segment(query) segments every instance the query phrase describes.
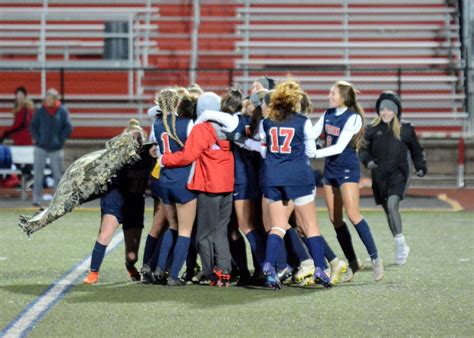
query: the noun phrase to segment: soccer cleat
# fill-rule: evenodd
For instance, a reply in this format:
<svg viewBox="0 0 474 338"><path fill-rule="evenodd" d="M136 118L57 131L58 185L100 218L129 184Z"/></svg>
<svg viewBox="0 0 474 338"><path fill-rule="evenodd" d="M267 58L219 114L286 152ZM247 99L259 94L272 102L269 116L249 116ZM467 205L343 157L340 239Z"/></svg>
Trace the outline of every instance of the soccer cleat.
<svg viewBox="0 0 474 338"><path fill-rule="evenodd" d="M336 258L330 262L331 269L330 276L331 283L334 285L338 284L341 280L348 267L347 263L343 260Z"/></svg>
<svg viewBox="0 0 474 338"><path fill-rule="evenodd" d="M194 271L190 271L186 270L181 276L181 279L185 281L187 283L192 284L193 279L194 275Z"/></svg>
<svg viewBox="0 0 474 338"><path fill-rule="evenodd" d="M374 280L377 282L383 279L384 275L384 269L383 262L381 258L377 258L377 259L372 260L372 264L374 277Z"/></svg>
<svg viewBox="0 0 474 338"><path fill-rule="evenodd" d="M293 269L291 266L287 265L283 270L278 271L277 275L282 284L287 285L292 283L293 275Z"/></svg>
<svg viewBox="0 0 474 338"><path fill-rule="evenodd" d="M230 281L231 277L229 272L226 270L222 270L218 276L219 280L218 283L218 287L229 287L230 285Z"/></svg>
<svg viewBox="0 0 474 338"><path fill-rule="evenodd" d="M318 267L317 266L313 277L316 284L324 286L326 288L331 288L332 286L330 278L329 278L321 268Z"/></svg>
<svg viewBox="0 0 474 338"><path fill-rule="evenodd" d="M212 273L211 278L210 286L216 286L220 288L223 287L229 287L230 285L230 280L231 278L230 273L226 270L215 268Z"/></svg>
<svg viewBox="0 0 474 338"><path fill-rule="evenodd" d="M192 283L194 284L203 285L210 284L211 281L208 276L204 275L203 271L201 271L196 274L196 275L192 277ZM212 277L212 274L211 275Z"/></svg>
<svg viewBox="0 0 474 338"><path fill-rule="evenodd" d="M155 284L166 285L167 281L167 279L166 272L161 270L158 266L154 271L153 276L153 283Z"/></svg>
<svg viewBox="0 0 474 338"><path fill-rule="evenodd" d="M410 249L408 245L403 241L397 241L396 244L396 264L400 265L404 265L405 264L410 251Z"/></svg>
<svg viewBox="0 0 474 338"><path fill-rule="evenodd" d="M314 262L311 258L301 262L299 267L297 271L294 276L294 280L298 285L303 286L307 284L307 283L300 285L302 282L310 280L313 276L315 272L315 269Z"/></svg>
<svg viewBox="0 0 474 338"><path fill-rule="evenodd" d="M83 281L84 284L94 284L98 282L99 278L99 272L94 271L90 271L87 276Z"/></svg>
<svg viewBox="0 0 474 338"><path fill-rule="evenodd" d="M152 274L150 266L146 264L144 264L141 270L141 277L142 283L146 284L150 284L153 283L153 274Z"/></svg>
<svg viewBox="0 0 474 338"><path fill-rule="evenodd" d="M174 279L170 277L167 282L167 285L170 286L186 286L186 282L178 278L179 279Z"/></svg>
<svg viewBox="0 0 474 338"><path fill-rule="evenodd" d="M126 265L127 270L131 281L137 282L141 280L141 276L139 272L138 271L135 266L128 266Z"/></svg>
<svg viewBox="0 0 474 338"><path fill-rule="evenodd" d="M246 274L241 274L238 279L236 286L241 287L243 287L249 285L251 282L251 276L252 275L244 273Z"/></svg>
<svg viewBox="0 0 474 338"><path fill-rule="evenodd" d="M344 282L348 282L352 281L353 278L355 273L356 272L360 270L364 267L360 259L357 258L356 260L349 262L349 266L347 269L346 273L345 273L342 281Z"/></svg>
<svg viewBox="0 0 474 338"><path fill-rule="evenodd" d="M300 283L296 283L296 286L302 287L313 286L315 285L315 281L314 280L313 275L312 275L308 277L305 277Z"/></svg>
<svg viewBox="0 0 474 338"><path fill-rule="evenodd" d="M273 266L270 263L266 262L263 267L263 271L265 278L265 285L270 288L275 290L279 290L282 286Z"/></svg>

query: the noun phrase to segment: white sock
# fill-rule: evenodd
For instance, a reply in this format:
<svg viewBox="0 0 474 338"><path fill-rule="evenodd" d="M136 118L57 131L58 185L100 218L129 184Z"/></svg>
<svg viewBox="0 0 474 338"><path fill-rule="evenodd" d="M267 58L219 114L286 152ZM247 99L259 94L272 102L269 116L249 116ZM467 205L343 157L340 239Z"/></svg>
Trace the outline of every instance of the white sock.
<svg viewBox="0 0 474 338"><path fill-rule="evenodd" d="M395 241L398 243L405 243L405 238L403 234L397 234L395 237Z"/></svg>

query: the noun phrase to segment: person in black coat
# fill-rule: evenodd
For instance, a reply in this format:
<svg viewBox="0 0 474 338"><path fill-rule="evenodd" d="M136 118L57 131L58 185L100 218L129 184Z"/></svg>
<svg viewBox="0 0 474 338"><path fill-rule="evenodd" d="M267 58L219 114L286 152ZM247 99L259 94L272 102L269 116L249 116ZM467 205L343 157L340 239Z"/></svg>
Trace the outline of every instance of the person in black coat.
<svg viewBox="0 0 474 338"><path fill-rule="evenodd" d="M399 209L399 203L403 198L409 182L410 172L409 154L413 162L417 176L422 177L427 173L427 167L423 149L418 140L414 126L410 123L401 120L402 107L399 97L392 92L383 92L376 102L376 111L378 115L366 130L363 145L359 153L360 158L365 167L371 170L373 192L376 203L382 205L386 214L391 231L395 239L397 252L396 257L397 264L401 265L405 264L410 249L406 243L402 230L402 224Z"/></svg>

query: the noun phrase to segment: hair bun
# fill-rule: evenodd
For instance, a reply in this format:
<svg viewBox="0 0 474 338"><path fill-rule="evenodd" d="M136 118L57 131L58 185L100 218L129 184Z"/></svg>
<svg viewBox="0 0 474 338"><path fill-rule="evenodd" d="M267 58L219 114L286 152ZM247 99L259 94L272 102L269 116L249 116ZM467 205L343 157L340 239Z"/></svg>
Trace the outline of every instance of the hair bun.
<svg viewBox="0 0 474 338"><path fill-rule="evenodd" d="M129 122L129 128L133 128L140 127L140 122L138 120L134 119L130 119Z"/></svg>

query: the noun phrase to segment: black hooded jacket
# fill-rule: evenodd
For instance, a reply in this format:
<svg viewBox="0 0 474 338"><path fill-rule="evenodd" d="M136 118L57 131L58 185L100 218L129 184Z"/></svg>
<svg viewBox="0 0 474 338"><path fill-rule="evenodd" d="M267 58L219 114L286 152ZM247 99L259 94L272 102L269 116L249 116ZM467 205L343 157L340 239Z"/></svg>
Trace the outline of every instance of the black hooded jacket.
<svg viewBox="0 0 474 338"><path fill-rule="evenodd" d="M391 195L399 195L402 199L405 192L410 170L408 152L409 152L413 161L416 171L422 170L425 175L427 171L426 162L423 149L419 142L413 125L407 122L401 121L400 132L400 139L396 138L392 131L391 125L387 123L382 122L375 126L370 125L366 128L363 145L359 152L359 157L365 167L372 161L377 164L377 168L372 170L372 187L377 204L381 204ZM381 99L392 99L384 93L377 102L377 108L378 110ZM401 106L397 96L393 99L400 108L398 116L401 117Z"/></svg>

